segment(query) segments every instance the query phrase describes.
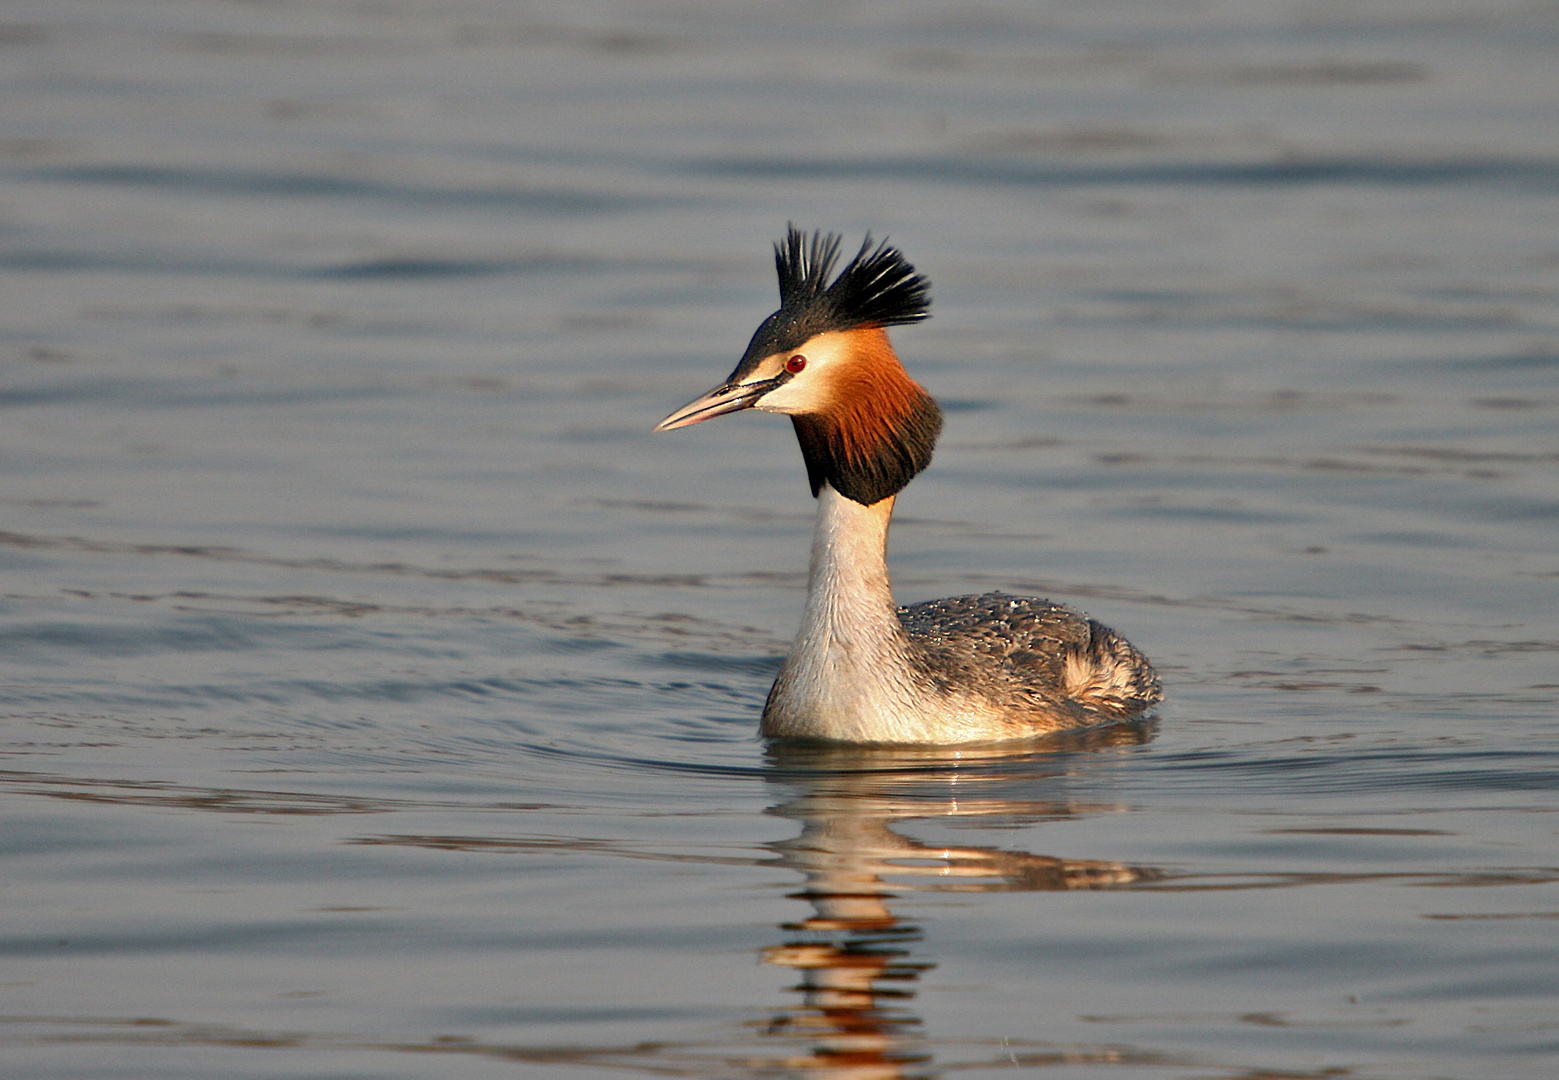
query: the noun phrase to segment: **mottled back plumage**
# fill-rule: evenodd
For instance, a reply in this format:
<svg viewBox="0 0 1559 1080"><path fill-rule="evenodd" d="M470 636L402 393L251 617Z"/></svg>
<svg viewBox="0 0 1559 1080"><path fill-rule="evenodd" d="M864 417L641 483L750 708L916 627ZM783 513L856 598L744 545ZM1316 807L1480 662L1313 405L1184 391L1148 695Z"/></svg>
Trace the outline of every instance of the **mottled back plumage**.
<svg viewBox="0 0 1559 1080"><path fill-rule="evenodd" d="M1091 724L1130 718L1161 700L1160 682L1144 656L1111 629L1073 609L1042 599L997 593L944 598L897 609L899 620L909 637L911 657L935 683L979 685L1017 713L1072 715L1076 724Z"/></svg>

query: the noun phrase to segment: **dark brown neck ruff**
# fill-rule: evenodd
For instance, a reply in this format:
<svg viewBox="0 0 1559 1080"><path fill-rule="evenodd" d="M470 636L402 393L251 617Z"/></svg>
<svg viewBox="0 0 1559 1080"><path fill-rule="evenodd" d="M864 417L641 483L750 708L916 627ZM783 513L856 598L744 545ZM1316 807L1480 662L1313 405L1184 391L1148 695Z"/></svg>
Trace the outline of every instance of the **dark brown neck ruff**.
<svg viewBox="0 0 1559 1080"><path fill-rule="evenodd" d="M849 499L868 506L898 493L929 463L942 423L941 411L934 400L907 375L892 349L885 331L879 328L865 328L851 332L857 339L859 362L836 374L833 385L835 405L823 412L791 416L815 497L825 482Z"/></svg>

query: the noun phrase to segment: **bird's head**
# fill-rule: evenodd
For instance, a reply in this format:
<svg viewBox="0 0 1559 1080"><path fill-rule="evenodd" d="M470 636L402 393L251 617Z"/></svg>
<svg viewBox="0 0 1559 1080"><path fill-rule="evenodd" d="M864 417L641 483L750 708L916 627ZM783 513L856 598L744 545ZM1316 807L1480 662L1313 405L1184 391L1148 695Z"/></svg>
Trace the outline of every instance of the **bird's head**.
<svg viewBox="0 0 1559 1080"><path fill-rule="evenodd" d="M810 238L792 225L784 242L775 246L781 306L759 326L736 369L719 386L669 415L654 430L683 428L723 414L754 408L791 415L816 496L824 483L865 506L896 494L929 462L942 419L936 403L905 371L889 343L884 327L921 321L929 317L929 282L886 242L874 247L869 233L859 251L830 282L840 243L838 234L815 232Z"/></svg>

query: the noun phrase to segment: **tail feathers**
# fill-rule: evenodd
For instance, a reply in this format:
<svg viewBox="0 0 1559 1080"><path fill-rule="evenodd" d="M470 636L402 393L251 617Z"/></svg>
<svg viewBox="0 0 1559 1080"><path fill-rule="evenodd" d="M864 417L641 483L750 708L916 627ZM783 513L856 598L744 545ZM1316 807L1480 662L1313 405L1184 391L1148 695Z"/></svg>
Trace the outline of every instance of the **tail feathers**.
<svg viewBox="0 0 1559 1080"><path fill-rule="evenodd" d="M1067 694L1086 708L1112 718L1124 719L1142 712L1163 699L1159 678L1145 657L1116 632L1089 618L1090 641L1066 656L1064 676Z"/></svg>

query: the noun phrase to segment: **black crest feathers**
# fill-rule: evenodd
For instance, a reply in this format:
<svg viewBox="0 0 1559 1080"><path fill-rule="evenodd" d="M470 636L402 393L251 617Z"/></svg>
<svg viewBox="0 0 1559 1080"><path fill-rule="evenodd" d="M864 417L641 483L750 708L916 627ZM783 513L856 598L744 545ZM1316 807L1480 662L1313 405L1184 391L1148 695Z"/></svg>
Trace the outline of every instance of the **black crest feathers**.
<svg viewBox="0 0 1559 1080"><path fill-rule="evenodd" d="M791 224L784 240L774 246L782 306L760 324L731 379L743 377L763 358L798 346L820 333L916 323L929 317L929 282L896 249L885 242L874 245L869 233L857 254L830 280L840 249L840 235L818 231L809 236Z"/></svg>
<svg viewBox="0 0 1559 1080"><path fill-rule="evenodd" d="M829 284L828 280L839 255L840 235L815 231L810 237L790 224L785 241L774 245L782 314L807 325L812 333L907 324L929 318L929 282L894 248L885 241L875 246L869 232L858 252Z"/></svg>

